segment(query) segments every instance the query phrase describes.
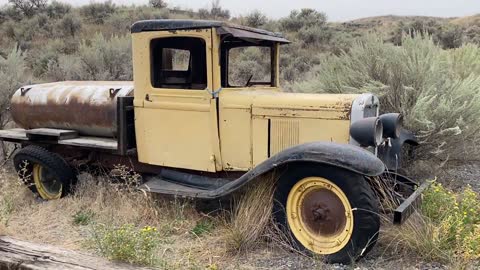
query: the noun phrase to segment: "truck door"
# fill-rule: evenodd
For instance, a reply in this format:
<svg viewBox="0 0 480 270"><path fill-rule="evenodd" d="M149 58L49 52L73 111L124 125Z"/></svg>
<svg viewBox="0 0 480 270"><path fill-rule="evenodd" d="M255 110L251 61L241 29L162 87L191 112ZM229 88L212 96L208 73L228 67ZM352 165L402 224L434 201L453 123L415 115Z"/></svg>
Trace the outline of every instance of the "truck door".
<svg viewBox="0 0 480 270"><path fill-rule="evenodd" d="M221 167L221 161L217 160L219 156L219 141L218 136L216 102L211 93L208 89L212 89L212 49L211 29L198 29L189 31L161 32L145 32L137 34L133 37L133 49L135 88L135 121L139 161L150 164L214 172Z"/></svg>

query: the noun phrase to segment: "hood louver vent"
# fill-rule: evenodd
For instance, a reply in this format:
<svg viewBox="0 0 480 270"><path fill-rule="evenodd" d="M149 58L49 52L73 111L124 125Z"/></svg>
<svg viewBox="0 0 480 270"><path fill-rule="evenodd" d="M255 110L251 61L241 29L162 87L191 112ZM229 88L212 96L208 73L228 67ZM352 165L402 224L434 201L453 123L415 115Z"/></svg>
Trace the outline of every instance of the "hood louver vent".
<svg viewBox="0 0 480 270"><path fill-rule="evenodd" d="M299 122L296 120L271 119L269 121L270 128L269 149L269 156L272 156L285 149L292 146L299 144Z"/></svg>

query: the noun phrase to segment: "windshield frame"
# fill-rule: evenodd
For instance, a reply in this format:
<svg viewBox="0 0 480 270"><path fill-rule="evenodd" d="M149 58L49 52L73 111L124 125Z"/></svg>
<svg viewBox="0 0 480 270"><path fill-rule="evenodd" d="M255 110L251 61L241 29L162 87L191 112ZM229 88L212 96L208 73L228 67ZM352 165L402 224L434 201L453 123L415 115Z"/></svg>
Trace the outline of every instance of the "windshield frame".
<svg viewBox="0 0 480 270"><path fill-rule="evenodd" d="M248 41L236 39L231 40L227 39L221 42L220 51L220 64L221 84L222 88L238 89L241 88L278 88L278 65L279 61L278 56L279 45L277 42L265 41ZM240 86L230 85L228 80L229 70L229 53L231 49L238 48L242 47L255 47L270 48L270 81L263 81L265 82L257 81L253 81L248 85Z"/></svg>

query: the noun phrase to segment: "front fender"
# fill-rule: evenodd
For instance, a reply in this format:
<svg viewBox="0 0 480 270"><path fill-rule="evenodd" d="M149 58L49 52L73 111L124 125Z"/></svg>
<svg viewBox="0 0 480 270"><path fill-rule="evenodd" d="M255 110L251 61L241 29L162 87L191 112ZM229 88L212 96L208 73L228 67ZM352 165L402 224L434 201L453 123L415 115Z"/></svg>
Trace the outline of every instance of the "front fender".
<svg viewBox="0 0 480 270"><path fill-rule="evenodd" d="M345 144L340 144L328 142L314 142L293 146L271 157L260 164L234 181L230 182L219 188L211 191L208 197L213 198L221 197L229 194L237 190L257 177L277 168L281 167L287 164L298 162L308 162L322 164L337 167L367 176L377 176L383 173L385 169L383 162L370 152L362 148L356 146Z"/></svg>

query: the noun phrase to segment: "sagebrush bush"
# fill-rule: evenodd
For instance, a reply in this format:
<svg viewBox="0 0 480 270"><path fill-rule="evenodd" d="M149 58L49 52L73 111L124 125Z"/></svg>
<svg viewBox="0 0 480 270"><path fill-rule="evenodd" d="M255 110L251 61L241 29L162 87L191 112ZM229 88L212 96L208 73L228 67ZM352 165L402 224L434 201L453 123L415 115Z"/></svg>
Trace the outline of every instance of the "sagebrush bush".
<svg viewBox="0 0 480 270"><path fill-rule="evenodd" d="M66 15L62 18L62 19L58 21L57 25L57 29L63 34L63 37L70 37L74 38L79 31L80 31L82 27L82 23L80 17L79 19L76 15L70 14Z"/></svg>
<svg viewBox="0 0 480 270"><path fill-rule="evenodd" d="M301 28L298 32L298 39L302 40L302 43L308 46L312 46L319 47L323 45L325 45L329 43L332 37L332 33L330 29L328 27L324 26L315 26L311 27L305 27Z"/></svg>
<svg viewBox="0 0 480 270"><path fill-rule="evenodd" d="M399 112L404 114L406 126L415 132L421 142L419 159L435 157L443 160L454 159L477 158L480 153L477 145L480 141L478 134L480 123L480 85L479 58L480 48L476 45L469 45L453 50L444 50L433 42L431 38L418 35L414 37L406 36L401 47L386 43L378 36L371 35L354 43L349 51L336 56L332 55L323 58L320 64L309 75L309 79L294 85L292 89L296 91L336 93L357 93L372 92L380 96L382 112Z"/></svg>
<svg viewBox="0 0 480 270"><path fill-rule="evenodd" d="M317 26L321 26L325 25L327 21L327 17L325 13L319 12L313 9L306 8L299 10L293 10L288 17L281 19L280 23L282 30L294 32L298 31L302 28L306 27L307 28Z"/></svg>
<svg viewBox="0 0 480 270"><path fill-rule="evenodd" d="M29 78L26 74L26 70L25 55L19 48L15 48L10 51L10 53L5 57L0 56L0 125L0 129L3 129L10 120L10 115L8 111L10 99L13 94L22 84L27 82Z"/></svg>
<svg viewBox="0 0 480 270"><path fill-rule="evenodd" d="M202 19L227 20L230 18L230 11L227 9L222 8L220 4L220 0L212 0L210 8L202 8L198 10L198 16Z"/></svg>
<svg viewBox="0 0 480 270"><path fill-rule="evenodd" d="M169 5L165 2L167 1L161 0L149 0L149 5L154 8L160 8L158 9L165 8Z"/></svg>
<svg viewBox="0 0 480 270"><path fill-rule="evenodd" d="M54 0L50 4L46 6L45 11L48 16L53 19L58 19L62 18L72 10L72 6L66 3L59 2Z"/></svg>
<svg viewBox="0 0 480 270"><path fill-rule="evenodd" d="M131 38L128 36L113 36L109 39L107 39L101 34L97 34L91 41L83 41L80 45L78 56L82 67L77 75L81 80L132 80L133 74L131 56ZM67 73L69 71L64 69L63 73Z"/></svg>
<svg viewBox="0 0 480 270"><path fill-rule="evenodd" d="M97 3L93 2L80 8L80 14L84 17L89 21L96 24L103 24L107 18L111 16L116 10L117 9L115 5L112 1L104 1L106 2Z"/></svg>
<svg viewBox="0 0 480 270"><path fill-rule="evenodd" d="M244 24L248 26L257 28L262 26L266 24L268 21L268 19L266 15L257 10L254 11L248 14L244 17Z"/></svg>

